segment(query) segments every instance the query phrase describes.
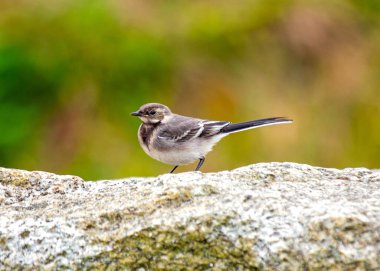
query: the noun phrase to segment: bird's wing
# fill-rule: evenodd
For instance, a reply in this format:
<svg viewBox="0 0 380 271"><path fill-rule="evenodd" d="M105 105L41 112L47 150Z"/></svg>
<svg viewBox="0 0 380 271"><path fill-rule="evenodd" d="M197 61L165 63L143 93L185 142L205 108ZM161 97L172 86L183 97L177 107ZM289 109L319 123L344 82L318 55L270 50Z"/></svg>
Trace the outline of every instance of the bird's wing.
<svg viewBox="0 0 380 271"><path fill-rule="evenodd" d="M222 121L214 121L202 120L201 125L203 126L203 130L199 135L199 137L208 137L213 136L219 133L220 133L221 129L230 124L230 122Z"/></svg>
<svg viewBox="0 0 380 271"><path fill-rule="evenodd" d="M211 121L192 118L176 115L169 121L163 125L158 134L158 138L162 140L166 140L174 142L184 142L192 140L198 137L209 137L218 134L222 128L229 124L229 122L219 121Z"/></svg>

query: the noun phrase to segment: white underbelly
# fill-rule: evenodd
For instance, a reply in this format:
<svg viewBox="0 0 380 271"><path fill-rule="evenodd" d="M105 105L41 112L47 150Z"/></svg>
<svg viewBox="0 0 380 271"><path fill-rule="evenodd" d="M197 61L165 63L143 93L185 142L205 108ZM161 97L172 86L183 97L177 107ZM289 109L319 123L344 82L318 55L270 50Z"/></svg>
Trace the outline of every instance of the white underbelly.
<svg viewBox="0 0 380 271"><path fill-rule="evenodd" d="M191 163L203 157L201 153L196 151L190 151L186 150L186 151L176 149L172 150L163 152L159 152L153 151L150 153L153 158L167 164L176 165L182 165Z"/></svg>
<svg viewBox="0 0 380 271"><path fill-rule="evenodd" d="M200 159L205 157L208 152L212 150L213 146L225 135L221 135L216 137L205 139L196 139L190 142L179 144L180 143L175 144L171 147L164 151L162 150L160 151L153 148L150 149L144 148L144 151L150 156L155 159L167 164L176 165L182 165L192 163Z"/></svg>

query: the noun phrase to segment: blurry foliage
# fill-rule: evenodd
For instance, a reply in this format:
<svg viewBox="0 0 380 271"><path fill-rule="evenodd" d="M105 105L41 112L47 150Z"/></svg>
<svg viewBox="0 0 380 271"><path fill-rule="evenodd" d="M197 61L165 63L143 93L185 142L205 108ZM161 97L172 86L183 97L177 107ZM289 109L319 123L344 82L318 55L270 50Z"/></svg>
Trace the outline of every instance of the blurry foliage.
<svg viewBox="0 0 380 271"><path fill-rule="evenodd" d="M261 161L293 161L331 167L359 166L379 167L380 147L380 35L379 31L380 5L375 1L269 1L140 1L60 0L53 3L45 0L16 2L7 0L0 3L0 166L54 171L58 173L76 174L88 179L112 178L133 175L156 175L170 170L170 166L160 164L145 155L138 145L136 137L139 121L128 115L143 103L160 102L167 104L176 112L205 118L238 121L271 116L288 116L295 119L295 123L287 126L269 127L228 137L207 158L203 170L220 170ZM195 164L181 169L192 170Z"/></svg>

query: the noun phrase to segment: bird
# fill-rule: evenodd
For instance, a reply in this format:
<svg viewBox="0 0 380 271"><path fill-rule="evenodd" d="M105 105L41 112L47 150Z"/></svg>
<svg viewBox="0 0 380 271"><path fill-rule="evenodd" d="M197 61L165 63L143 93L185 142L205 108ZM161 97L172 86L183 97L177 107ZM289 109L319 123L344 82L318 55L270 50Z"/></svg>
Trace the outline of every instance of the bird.
<svg viewBox="0 0 380 271"><path fill-rule="evenodd" d="M174 168L169 173L173 173L179 166L199 161L195 171L199 171L205 160L206 154L210 152L216 143L229 134L259 127L277 124L291 123L293 120L283 117L276 117L259 119L238 123L232 123L228 121L217 121L195 118L172 113L168 106L158 103L148 103L143 105L136 111L130 114L139 118L142 122L138 130L138 141L145 153L154 159L167 164L174 165Z"/></svg>

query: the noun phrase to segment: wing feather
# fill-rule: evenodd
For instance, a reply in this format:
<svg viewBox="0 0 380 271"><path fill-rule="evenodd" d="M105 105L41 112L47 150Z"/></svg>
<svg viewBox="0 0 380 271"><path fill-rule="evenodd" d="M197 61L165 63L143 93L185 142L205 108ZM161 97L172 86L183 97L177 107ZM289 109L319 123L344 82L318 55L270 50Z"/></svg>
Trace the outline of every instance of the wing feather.
<svg viewBox="0 0 380 271"><path fill-rule="evenodd" d="M158 139L170 141L173 143L180 143L193 140L194 139L200 137L206 138L218 134L221 130L221 129L229 124L229 122L221 121L211 121L198 119L175 115L171 120L164 124L158 134Z"/></svg>
<svg viewBox="0 0 380 271"><path fill-rule="evenodd" d="M184 142L196 137L203 131L203 126L200 120L177 115L175 115L171 120L161 126L161 128L158 134L158 138L164 140L175 142Z"/></svg>
<svg viewBox="0 0 380 271"><path fill-rule="evenodd" d="M203 121L203 124L204 128L202 132L199 136L200 137L208 137L213 136L219 133L220 133L221 129L222 129L229 124L230 124L230 122L222 121Z"/></svg>

